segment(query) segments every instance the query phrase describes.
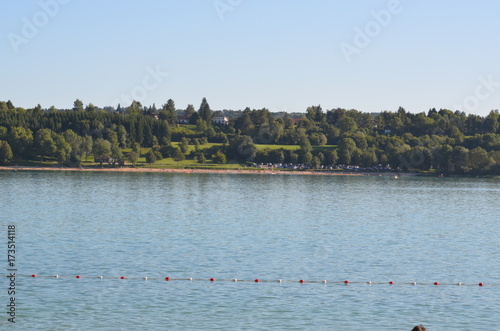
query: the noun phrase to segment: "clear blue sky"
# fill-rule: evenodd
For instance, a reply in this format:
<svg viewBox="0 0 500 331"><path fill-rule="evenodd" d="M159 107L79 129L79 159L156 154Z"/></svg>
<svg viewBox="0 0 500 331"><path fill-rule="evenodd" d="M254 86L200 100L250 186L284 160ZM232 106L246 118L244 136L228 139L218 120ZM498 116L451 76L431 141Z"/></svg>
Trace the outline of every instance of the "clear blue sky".
<svg viewBox="0 0 500 331"><path fill-rule="evenodd" d="M22 1L0 0L0 100L11 99L16 106L30 108L39 103L44 107L71 108L75 98L101 107L125 100L127 95L139 96L143 106L155 103L158 107L172 97L179 109L192 102L197 109L205 96L213 109L268 108L273 111L303 112L308 106L320 104L324 110L339 107L370 112L394 110L401 106L412 112L426 111L431 107L454 109L460 107L468 113L486 115L492 109L500 109L500 19L500 3L494 1L432 0L371 1L293 0L154 0L147 1L113 0L60 0ZM390 13L377 22L373 11ZM369 31L368 39L360 37L357 29ZM346 45L358 50L345 56ZM36 30L28 28L32 23Z"/></svg>

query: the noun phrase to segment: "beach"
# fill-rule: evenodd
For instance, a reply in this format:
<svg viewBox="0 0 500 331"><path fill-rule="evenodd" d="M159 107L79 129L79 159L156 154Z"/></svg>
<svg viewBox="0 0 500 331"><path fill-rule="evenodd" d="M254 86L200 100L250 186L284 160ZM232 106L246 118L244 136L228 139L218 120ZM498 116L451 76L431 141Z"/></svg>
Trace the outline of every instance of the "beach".
<svg viewBox="0 0 500 331"><path fill-rule="evenodd" d="M309 175L332 176L416 176L412 173L397 173L360 172L343 172L321 171L306 170L294 171L289 171L265 169L259 170L250 169L246 170L242 169L183 169L161 168L120 167L114 168L105 168L93 167L89 168L63 167L39 167L17 166L0 166L0 170L7 171L68 171L107 172L125 172L158 173L173 173L196 174L256 174L279 175Z"/></svg>

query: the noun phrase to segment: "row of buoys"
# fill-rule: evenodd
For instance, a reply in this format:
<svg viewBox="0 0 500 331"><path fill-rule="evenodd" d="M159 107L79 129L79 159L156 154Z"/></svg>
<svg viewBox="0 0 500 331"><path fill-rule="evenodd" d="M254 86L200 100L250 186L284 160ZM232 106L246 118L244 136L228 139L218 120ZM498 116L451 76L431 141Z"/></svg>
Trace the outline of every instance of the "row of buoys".
<svg viewBox="0 0 500 331"><path fill-rule="evenodd" d="M232 279L219 279L219 281L246 282L253 282L257 283L262 282L276 282L281 283L285 281L287 282L310 283L321 283L325 284L330 283L342 283L346 285L351 284L358 284L365 283L369 285L382 284L386 284L393 285L397 284L393 281L389 281L388 283L376 282L369 281L367 282L352 282L348 280L342 281L330 281L325 280L319 281L291 280L284 280L280 279L274 280L263 280L259 279L249 280L243 280L234 278ZM473 285L477 285L481 287L486 285L482 282L475 284L470 284L458 282L459 283L441 283L437 282L431 283L422 283L412 282L410 283L397 283L404 285L429 285L431 284L436 286L441 285L456 285L460 286ZM165 277L164 280L167 281L179 280L198 281L207 280L203 279L183 278L173 279L170 277ZM84 278L113 279L128 279L124 276L118 277L107 277L99 276L97 277L86 277ZM68 276L61 276L57 275L51 276L39 276L35 274L32 274L31 277L59 278L62 277L68 278ZM149 279L154 280L163 279L161 278L156 278L142 277L142 279L147 280ZM214 282L217 280L214 278L210 278L209 281ZM74 277L79 279L84 277L78 275ZM30 277L26 275L18 275L18 276ZM489 284L492 285L500 285L500 284ZM141 279L139 278L130 278L133 279ZM4 276L9 276L7 275L1 275Z"/></svg>

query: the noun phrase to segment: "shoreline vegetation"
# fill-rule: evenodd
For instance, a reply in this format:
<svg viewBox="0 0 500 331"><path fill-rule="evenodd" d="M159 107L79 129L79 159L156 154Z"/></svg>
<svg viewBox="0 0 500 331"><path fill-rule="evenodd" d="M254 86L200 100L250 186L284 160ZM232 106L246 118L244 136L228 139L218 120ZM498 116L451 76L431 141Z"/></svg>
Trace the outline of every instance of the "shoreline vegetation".
<svg viewBox="0 0 500 331"><path fill-rule="evenodd" d="M410 173L433 176L500 176L500 112L494 109L485 117L458 111L431 108L428 112L410 113L401 107L395 112L364 113L354 109L347 110L339 108L323 111L320 105L308 107L304 113L270 112L267 108L213 111L204 97L198 110L191 105L179 110L171 98L158 110L154 104L148 107L135 100L127 107L98 107L90 103L85 107L78 98L71 109L42 108L40 104L30 109L15 107L11 101L0 101L0 165L31 167L103 168L178 169L182 171L216 172L251 171L258 173L273 172L322 173L345 173L378 175L388 173ZM154 170L135 170L145 172Z"/></svg>

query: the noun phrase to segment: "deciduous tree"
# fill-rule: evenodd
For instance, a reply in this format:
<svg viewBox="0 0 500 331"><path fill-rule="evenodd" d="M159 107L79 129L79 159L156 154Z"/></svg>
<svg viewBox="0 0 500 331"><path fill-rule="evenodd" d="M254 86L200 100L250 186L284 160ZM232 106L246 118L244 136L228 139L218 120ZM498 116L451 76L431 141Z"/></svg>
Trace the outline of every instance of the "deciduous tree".
<svg viewBox="0 0 500 331"><path fill-rule="evenodd" d="M8 165L12 161L13 157L12 149L11 148L7 141L0 140L0 164L3 165Z"/></svg>
<svg viewBox="0 0 500 331"><path fill-rule="evenodd" d="M98 138L94 143L92 151L94 156L94 159L99 161L101 165L102 165L104 159L109 159L111 155L111 146L110 142L104 139L100 138Z"/></svg>

